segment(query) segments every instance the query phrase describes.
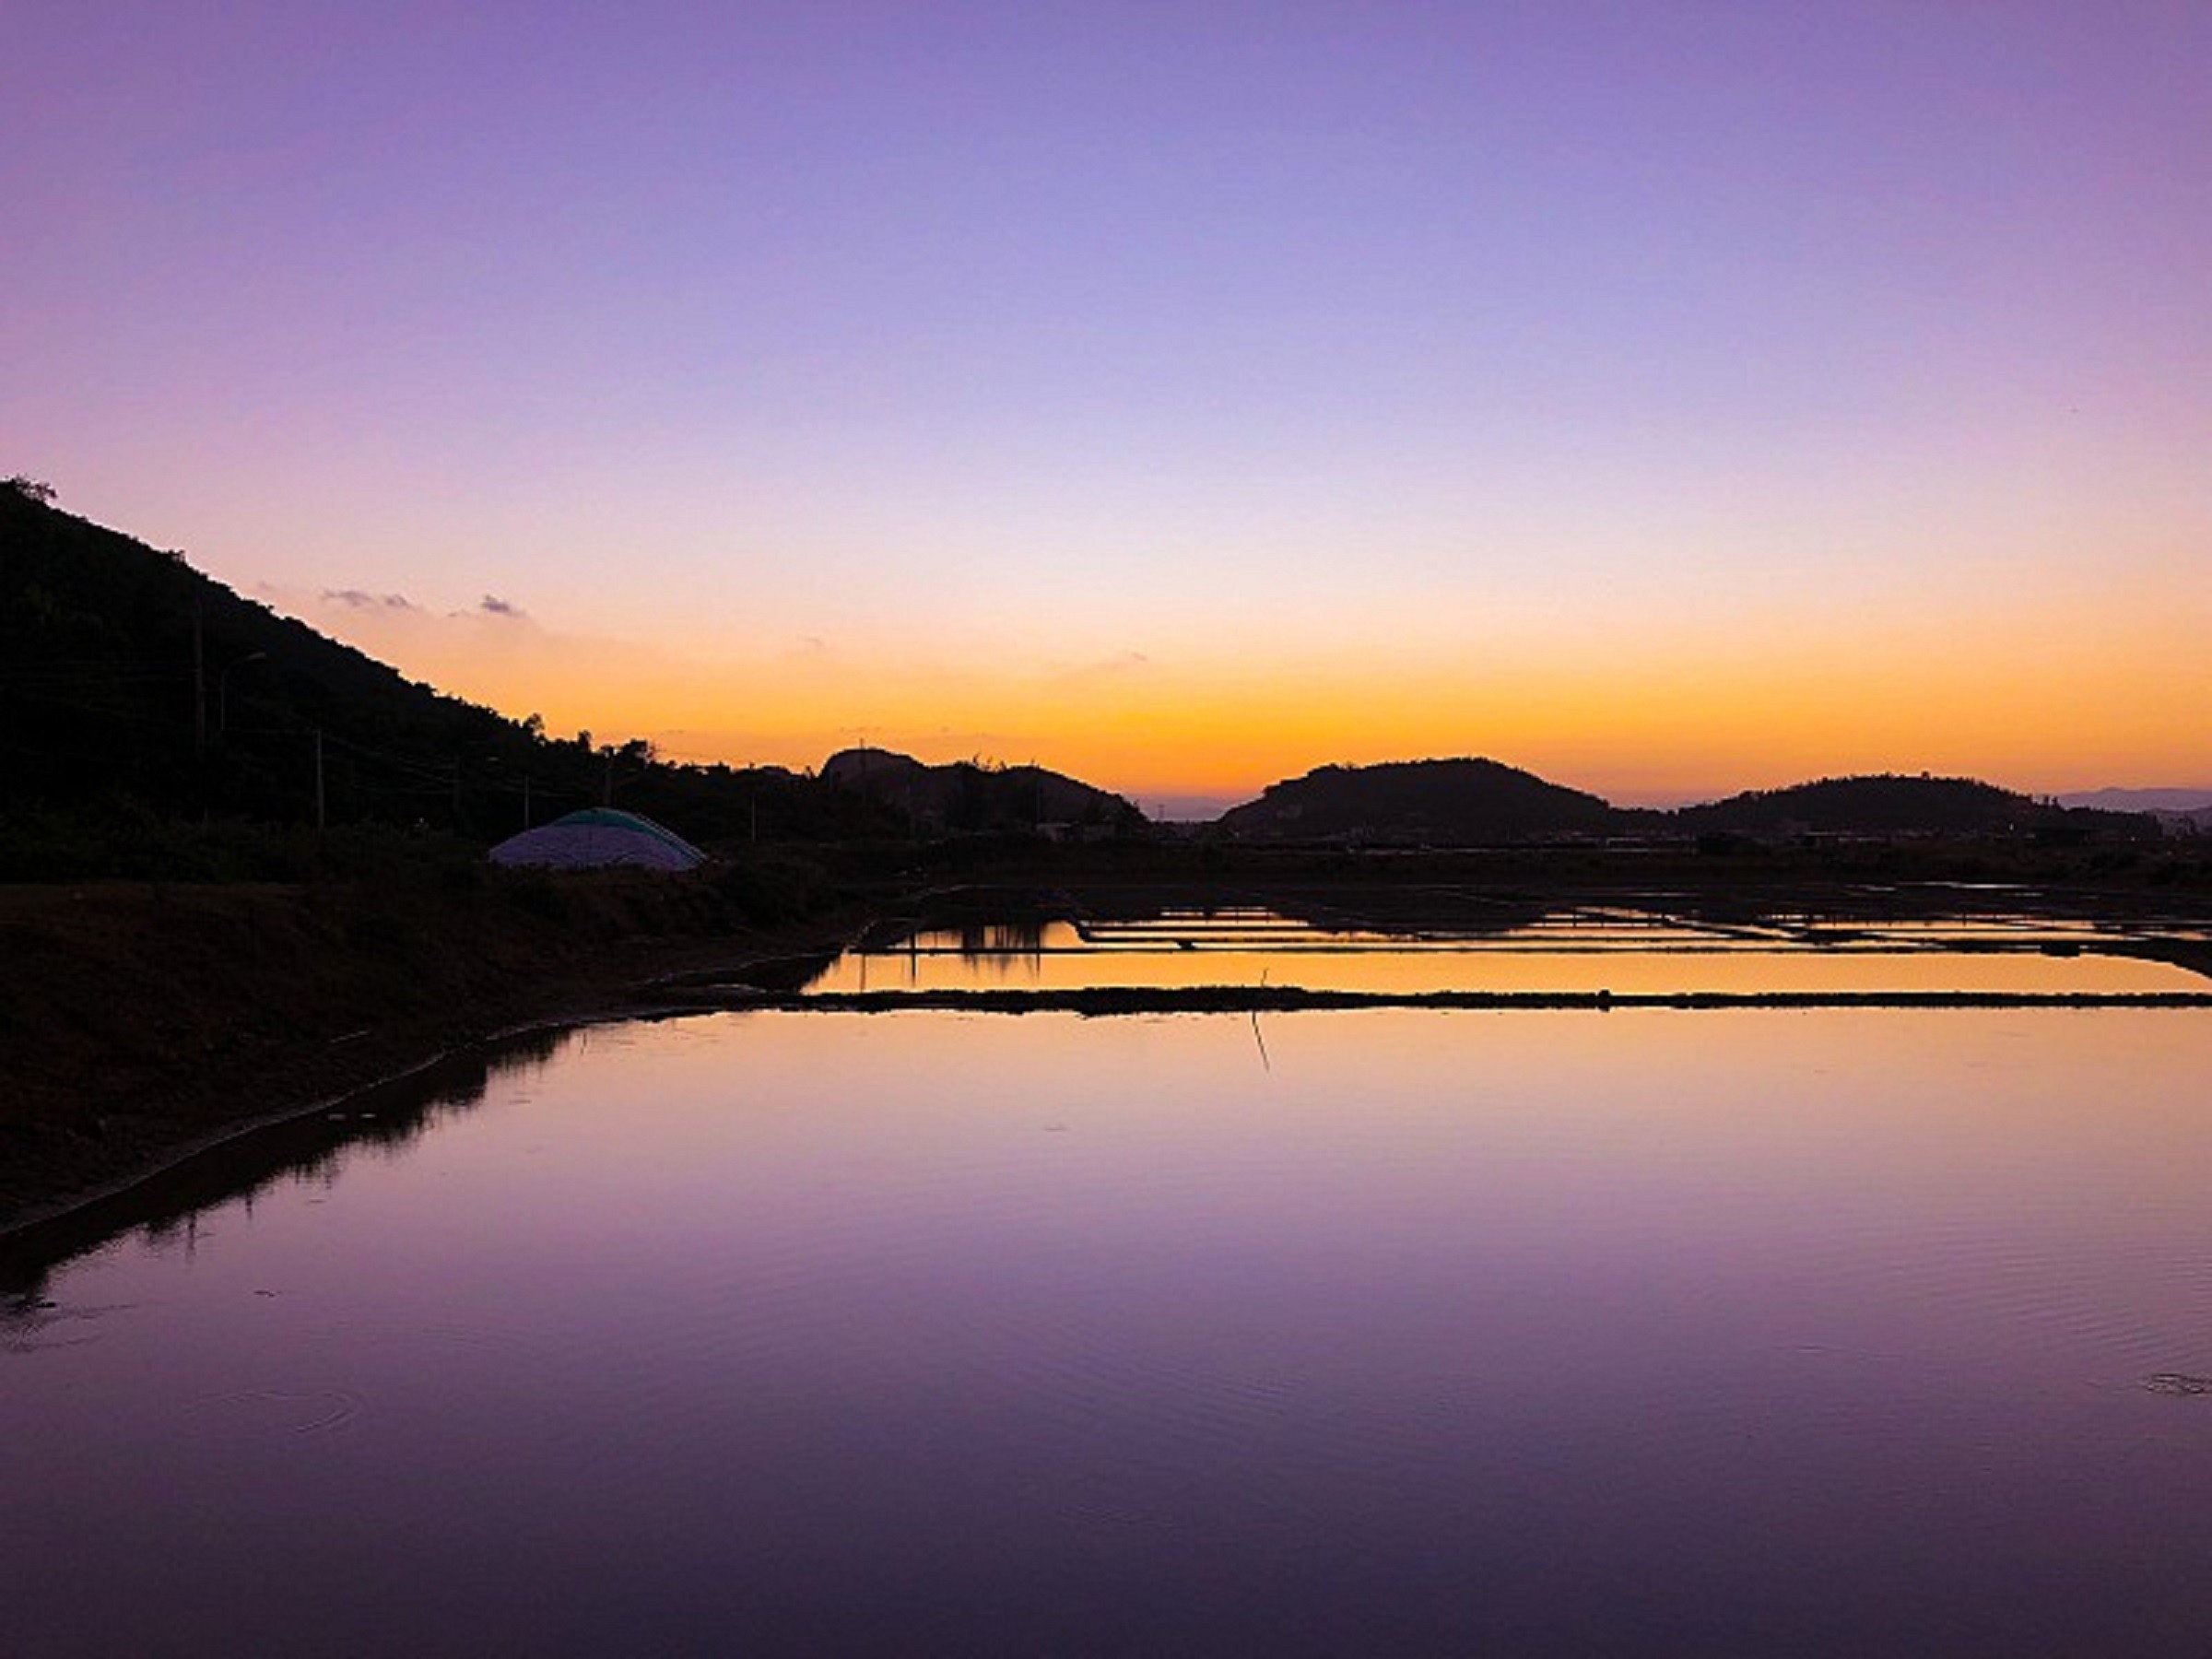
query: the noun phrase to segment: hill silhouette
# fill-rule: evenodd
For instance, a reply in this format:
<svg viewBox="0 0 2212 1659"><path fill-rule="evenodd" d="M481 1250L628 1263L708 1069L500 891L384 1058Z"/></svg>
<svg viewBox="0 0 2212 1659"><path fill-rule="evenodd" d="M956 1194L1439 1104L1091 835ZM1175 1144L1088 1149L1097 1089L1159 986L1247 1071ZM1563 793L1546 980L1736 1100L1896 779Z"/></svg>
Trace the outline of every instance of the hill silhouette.
<svg viewBox="0 0 2212 1659"><path fill-rule="evenodd" d="M1466 846L1625 835L1685 841L1721 834L1778 841L1808 835L2116 837L2141 839L2157 833L2155 823L2143 815L2065 807L1974 780L1888 774L1824 779L1665 812L1615 806L1596 796L1492 760L1464 759L1327 767L1269 786L1260 798L1223 814L1218 828L1230 835L1253 841Z"/></svg>
<svg viewBox="0 0 2212 1659"><path fill-rule="evenodd" d="M668 820L694 841L892 836L905 828L885 806L782 769L669 766L641 740L617 745L547 735L535 715L521 722L408 679L393 668L240 594L171 554L57 509L20 486L0 488L0 813L120 823L218 818L265 824L373 824L426 829L487 842L574 807L607 801Z"/></svg>
<svg viewBox="0 0 2212 1659"><path fill-rule="evenodd" d="M610 803L662 818L695 842L883 841L1077 826L1086 834L1126 834L1145 822L1127 799L1041 766L927 765L889 750L859 747L830 756L818 777L780 768L669 765L641 739L618 745L549 735L535 715L520 721L437 690L233 591L172 554L54 508L42 488L18 478L0 486L0 878L56 872L24 853L60 823L241 822L270 825L381 825L431 830L483 844L579 806ZM1323 768L1275 784L1216 821L1222 835L1245 841L1470 846L1617 835L1783 839L1800 834L2145 836L2157 833L2150 818L2044 803L1976 780L1887 775L1822 780L1665 812L1624 808L1489 759L1459 758Z"/></svg>
<svg viewBox="0 0 2212 1659"><path fill-rule="evenodd" d="M1818 780L1770 791L1747 792L1716 802L1677 809L1674 819L1688 830L1772 835L1794 832L1883 834L2004 834L2091 827L2119 815L2073 810L1969 778L1882 774Z"/></svg>
<svg viewBox="0 0 2212 1659"><path fill-rule="evenodd" d="M903 814L918 828L967 832L999 832L1058 825L1099 832L1127 832L1144 825L1143 814L1125 798L1037 765L991 766L970 760L932 766L904 754L875 747L853 747L830 756L818 775L827 785L873 799Z"/></svg>
<svg viewBox="0 0 2212 1659"><path fill-rule="evenodd" d="M2058 797L2065 806L2096 808L2112 811L2152 814L2174 832L2201 834L2212 829L2212 789L2172 787L2136 788L2109 787L2097 790L2069 794Z"/></svg>
<svg viewBox="0 0 2212 1659"><path fill-rule="evenodd" d="M642 739L616 744L549 735L535 714L521 721L440 691L227 587L182 559L53 507L42 488L18 479L0 488L0 818L123 824L220 819L267 825L379 825L432 830L486 843L578 806L609 803L658 818L699 843L906 840L918 833L1027 833L1054 824L1124 833L1145 823L1125 799L1041 767L932 766L882 750L846 750L814 775L775 767L667 764ZM0 877L44 872L8 865L41 837L18 833L0 853Z"/></svg>
<svg viewBox="0 0 2212 1659"><path fill-rule="evenodd" d="M1221 830L1246 840L1463 844L1606 834L1620 825L1622 815L1598 796L1547 782L1529 772L1486 759L1462 758L1350 767L1331 765L1269 786L1259 799L1231 809L1218 821Z"/></svg>

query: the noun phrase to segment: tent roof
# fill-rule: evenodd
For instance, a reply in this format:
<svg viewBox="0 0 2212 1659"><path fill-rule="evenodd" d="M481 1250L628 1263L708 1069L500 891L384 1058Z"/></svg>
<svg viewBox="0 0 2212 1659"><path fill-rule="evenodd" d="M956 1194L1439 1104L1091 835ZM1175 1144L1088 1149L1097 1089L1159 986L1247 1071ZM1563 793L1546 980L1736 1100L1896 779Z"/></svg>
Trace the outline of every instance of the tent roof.
<svg viewBox="0 0 2212 1659"><path fill-rule="evenodd" d="M704 860L704 853L661 824L636 814L603 807L579 810L512 837L491 849L489 856L496 864L569 868L628 865L669 870L690 869Z"/></svg>
<svg viewBox="0 0 2212 1659"><path fill-rule="evenodd" d="M641 815L607 807L594 807L573 811L553 821L545 827L582 826L632 830L652 836L696 861L702 860L705 855L702 851L665 826Z"/></svg>

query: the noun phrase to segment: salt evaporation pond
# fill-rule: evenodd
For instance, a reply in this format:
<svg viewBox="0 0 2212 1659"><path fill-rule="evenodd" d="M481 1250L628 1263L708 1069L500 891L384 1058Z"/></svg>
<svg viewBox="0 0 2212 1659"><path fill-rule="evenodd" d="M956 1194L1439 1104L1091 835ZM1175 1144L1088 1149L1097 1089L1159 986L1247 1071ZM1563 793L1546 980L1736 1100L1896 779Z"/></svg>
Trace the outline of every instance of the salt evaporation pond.
<svg viewBox="0 0 2212 1659"><path fill-rule="evenodd" d="M2212 1625L2202 1516L2212 1480L2212 1398L2153 1391L2145 1379L2212 1371L2212 1025L2199 1009L1415 1011L1107 1018L759 1012L593 1028L493 1073L474 1105L371 1100L364 1139L17 1281L0 1345L0 1651L11 1655L804 1653L2202 1654Z"/></svg>
<svg viewBox="0 0 2212 1659"><path fill-rule="evenodd" d="M2137 952L2155 940L2202 939L2197 929L2116 927L1999 912L1971 918L1753 919L1723 923L1630 905L1580 905L1481 924L1460 910L1391 928L1344 923L1327 926L1261 907L1169 911L1138 917L1060 918L1023 926L985 924L888 929L825 966L806 985L815 994L1006 990L1056 993L1120 986L1171 991L1215 987L1265 987L1404 995L1433 992L1651 995L1720 994L2109 995L2212 992L2206 975Z"/></svg>

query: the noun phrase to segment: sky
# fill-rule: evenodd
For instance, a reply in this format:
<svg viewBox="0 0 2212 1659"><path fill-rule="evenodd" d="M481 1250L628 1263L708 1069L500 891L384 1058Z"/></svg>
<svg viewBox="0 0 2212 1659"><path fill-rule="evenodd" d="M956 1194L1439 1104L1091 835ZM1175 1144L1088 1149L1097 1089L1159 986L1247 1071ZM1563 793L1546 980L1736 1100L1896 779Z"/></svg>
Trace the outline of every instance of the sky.
<svg viewBox="0 0 2212 1659"><path fill-rule="evenodd" d="M1205 811L1320 764L1483 754L1619 801L1663 804L1865 770L1971 774L2029 791L2212 782L2204 714L2212 672L2212 8L2196 0L1761 0L894 4L890 0L385 5L16 0L0 81L0 469L52 482L62 507L128 532L450 692L683 759L806 766L864 740L935 759L1037 760L1171 810Z"/></svg>

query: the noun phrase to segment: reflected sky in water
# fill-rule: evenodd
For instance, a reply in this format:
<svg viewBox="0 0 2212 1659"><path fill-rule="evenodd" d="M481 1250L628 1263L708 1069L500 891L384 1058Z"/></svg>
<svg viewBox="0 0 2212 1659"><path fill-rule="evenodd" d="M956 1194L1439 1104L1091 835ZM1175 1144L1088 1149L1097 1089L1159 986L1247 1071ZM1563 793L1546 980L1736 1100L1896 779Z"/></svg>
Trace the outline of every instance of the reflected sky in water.
<svg viewBox="0 0 2212 1659"><path fill-rule="evenodd" d="M2199 1515L2212 1479L2212 1402L2147 1392L2147 1373L2212 1371L2212 1024L2193 1010L1432 1012L1151 1018L729 1015L593 1029L407 1139L367 1147L59 1266L0 1325L0 1557L9 1563L0 1644L12 1653L746 1652L749 1653L2199 1653L2212 1618Z"/></svg>
<svg viewBox="0 0 2212 1659"><path fill-rule="evenodd" d="M843 953L806 986L812 993L1004 989L1061 991L1110 987L1261 986L1408 994L1437 991L1613 994L1964 992L2017 994L2203 992L2212 987L2206 976L2170 962L2111 952L2136 942L2137 935L2091 924L2001 913L1971 918L1720 922L1616 906L1586 906L1507 918L1490 926L1433 921L1388 931L1348 924L1324 925L1259 909L1169 912L1142 918L922 928Z"/></svg>

